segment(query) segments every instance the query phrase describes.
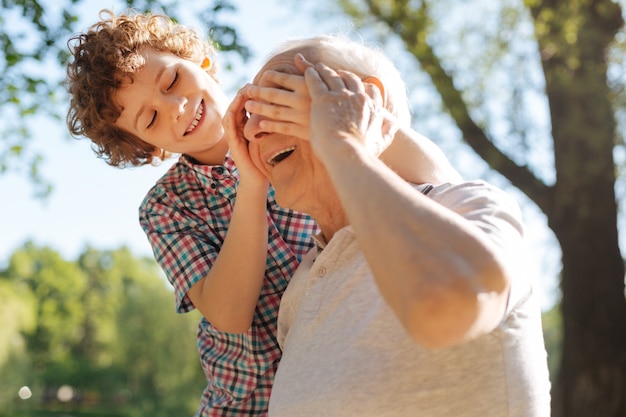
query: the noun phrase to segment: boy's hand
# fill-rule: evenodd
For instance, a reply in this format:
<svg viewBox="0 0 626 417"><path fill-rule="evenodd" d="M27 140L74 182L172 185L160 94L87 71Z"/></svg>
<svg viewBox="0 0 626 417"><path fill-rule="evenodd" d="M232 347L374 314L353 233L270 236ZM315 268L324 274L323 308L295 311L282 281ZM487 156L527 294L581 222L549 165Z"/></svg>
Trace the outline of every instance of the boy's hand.
<svg viewBox="0 0 626 417"><path fill-rule="evenodd" d="M310 98L303 76L272 71L265 71L261 79L264 85L272 85L272 87L262 87L254 85L247 86L246 93L250 99L245 105L246 111L266 118L260 122L260 126L264 131L278 133L295 137L305 140L309 140L310 124Z"/></svg>
<svg viewBox="0 0 626 417"><path fill-rule="evenodd" d="M231 153L240 174L240 181L244 181L248 184L252 183L253 187L264 187L266 191L268 185L268 180L256 167L251 160L248 149L248 143L243 134L243 129L248 117L244 107L247 99L245 92L246 86L238 91L236 96L228 108L222 122Z"/></svg>

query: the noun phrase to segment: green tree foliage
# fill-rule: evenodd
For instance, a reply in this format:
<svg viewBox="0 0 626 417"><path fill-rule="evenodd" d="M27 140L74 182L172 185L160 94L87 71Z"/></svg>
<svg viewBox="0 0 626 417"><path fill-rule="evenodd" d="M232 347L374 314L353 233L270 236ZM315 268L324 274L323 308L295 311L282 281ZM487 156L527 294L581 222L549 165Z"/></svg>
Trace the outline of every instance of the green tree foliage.
<svg viewBox="0 0 626 417"><path fill-rule="evenodd" d="M30 372L29 359L25 353L26 345L26 336L34 331L36 324L36 300L30 288L22 283L17 283L0 278L0 373L2 377L0 383L0 407L11 402L16 393L14 388L9 386L5 381L16 381L16 384L30 384L33 380L28 380L27 376Z"/></svg>
<svg viewBox="0 0 626 417"><path fill-rule="evenodd" d="M13 350L24 345L23 335L29 333L34 329L35 323L34 298L32 293L26 285L14 285L8 282L0 281L0 323L4 323L0 330L0 365L5 364L8 360Z"/></svg>
<svg viewBox="0 0 626 417"><path fill-rule="evenodd" d="M199 401L205 382L200 366L195 345L195 332L199 316L195 314L177 315L174 311L173 296L155 262L148 258L137 259L125 248L112 251L98 251L87 247L76 262L65 260L52 249L27 243L12 256L6 269L0 272L0 293L3 317L13 315L1 329L11 342L1 344L0 372L3 376L0 388L0 410L64 410L69 412L108 411L127 416L155 416L192 415ZM16 396L21 386L29 386L34 396L29 400L17 400ZM71 400L61 402L57 396L62 386L71 394Z"/></svg>
<svg viewBox="0 0 626 417"><path fill-rule="evenodd" d="M552 382L554 383L559 370L561 359L562 361L562 341L563 335L562 316L560 308L558 304L546 312L542 314L542 322L545 345L548 353L548 363Z"/></svg>
<svg viewBox="0 0 626 417"><path fill-rule="evenodd" d="M31 178L37 196L45 196L51 191L51 185L38 171L44 156L32 147L33 132L32 125L42 118L50 118L60 123L64 123L67 99L62 83L65 77L65 65L69 55L67 41L72 34L85 28L85 20L78 16L79 6L86 1L78 0L3 0L0 13L0 112L0 173L14 172ZM117 11L131 8L142 11L164 12L175 19L180 18L181 13L196 14L211 30L210 35L222 51L227 53L231 51L246 60L250 51L241 44L235 30L229 25L221 23L221 15L235 10L229 0L214 0L201 6L186 4L182 6L179 0L119 0L113 3L103 3L102 7L114 7ZM98 16L88 16L91 24Z"/></svg>
<svg viewBox="0 0 626 417"><path fill-rule="evenodd" d="M624 110L626 81L623 67L625 38L622 2L606 0L506 0L495 2L480 0L395 0L339 0L340 5L358 21L363 30L374 31L401 46L428 77L432 88L459 135L488 165L529 197L544 214L560 245L562 256L561 290L562 294L563 346L561 361L552 392L554 417L602 416L619 417L626 415L626 303L624 297L624 264L618 243L615 151L619 149L624 132Z"/></svg>

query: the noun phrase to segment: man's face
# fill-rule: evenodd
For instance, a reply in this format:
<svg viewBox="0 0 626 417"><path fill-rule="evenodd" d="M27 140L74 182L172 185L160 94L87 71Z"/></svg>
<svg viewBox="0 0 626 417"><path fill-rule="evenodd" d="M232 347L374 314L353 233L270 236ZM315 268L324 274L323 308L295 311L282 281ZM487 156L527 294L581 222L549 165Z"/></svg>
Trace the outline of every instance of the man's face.
<svg viewBox="0 0 626 417"><path fill-rule="evenodd" d="M215 152L214 146L220 142L223 136L222 118L228 103L226 97L213 78L198 64L166 52L162 52L147 47L143 53L146 61L144 66L136 73L132 75L132 81L125 84L116 91L113 98L123 110L115 125L135 135L151 145L175 153L184 153L196 158L201 162L223 162L223 154L214 161L202 161Z"/></svg>
<svg viewBox="0 0 626 417"><path fill-rule="evenodd" d="M332 186L326 170L311 149L310 142L282 134L265 132L258 126L263 117L252 113L244 128L244 135L249 142L249 151L252 160L257 167L268 179L276 191L276 199L281 206L304 212L310 213L311 204L316 204L325 192ZM262 76L265 71L270 70L295 74L301 74L294 64L294 53L290 52L271 58L255 77L254 84L265 87L276 87L263 80Z"/></svg>

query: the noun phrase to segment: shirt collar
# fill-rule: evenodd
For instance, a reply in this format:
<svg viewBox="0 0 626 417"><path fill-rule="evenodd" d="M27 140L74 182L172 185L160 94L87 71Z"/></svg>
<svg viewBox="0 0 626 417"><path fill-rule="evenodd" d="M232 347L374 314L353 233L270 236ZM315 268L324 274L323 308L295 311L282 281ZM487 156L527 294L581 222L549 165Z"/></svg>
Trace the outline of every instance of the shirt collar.
<svg viewBox="0 0 626 417"><path fill-rule="evenodd" d="M224 163L221 165L209 165L199 164L192 158L186 155L181 155L179 162L202 175L208 177L214 177L231 176L237 179L239 175L229 149L224 159Z"/></svg>
<svg viewBox="0 0 626 417"><path fill-rule="evenodd" d="M312 236L312 237L317 248L318 253L320 252L326 247L327 243L325 238L321 232L318 233L313 235Z"/></svg>
<svg viewBox="0 0 626 417"><path fill-rule="evenodd" d="M328 246L329 242L325 238L321 232L320 232L313 235L312 236L314 242L317 248L318 254ZM346 236L355 234L351 225L347 225L337 231L331 240L332 242L336 237L346 235ZM341 237L338 238L341 239Z"/></svg>

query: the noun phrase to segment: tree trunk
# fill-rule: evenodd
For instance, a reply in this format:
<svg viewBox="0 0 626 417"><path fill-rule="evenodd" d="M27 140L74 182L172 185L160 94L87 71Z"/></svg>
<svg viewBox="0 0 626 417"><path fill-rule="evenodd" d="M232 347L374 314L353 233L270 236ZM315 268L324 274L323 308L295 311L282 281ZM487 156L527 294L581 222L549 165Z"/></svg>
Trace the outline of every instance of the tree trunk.
<svg viewBox="0 0 626 417"><path fill-rule="evenodd" d="M626 328L623 281L624 273L623 262L617 250L617 239L606 232L606 218L611 218L609 212L613 211L612 190L595 190L593 201L597 206L605 206L592 216L586 216L584 207L586 198L581 196L582 192L572 192L579 200L563 208L563 215L558 224L552 225L561 244L563 256L562 285L563 297L561 306L564 326L563 352L560 372L553 388L552 417L626 417ZM600 210L608 216L602 220ZM576 242L587 242L586 247Z"/></svg>
<svg viewBox="0 0 626 417"><path fill-rule="evenodd" d="M564 329L563 352L561 368L553 390L553 417L626 417L626 302L624 296L624 263L619 250L617 227L617 208L614 189L616 179L613 155L617 127L609 98L611 93L607 83L606 51L622 23L621 10L610 1L597 1L573 11L570 2L546 1L531 11L538 27L549 27L549 33L538 36L551 114L557 182L554 188L553 200L547 215L549 224L560 243L562 251L562 307ZM567 35L577 23L576 43L566 43ZM545 13L549 7L552 13Z"/></svg>

